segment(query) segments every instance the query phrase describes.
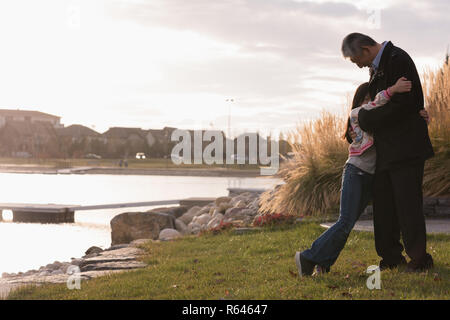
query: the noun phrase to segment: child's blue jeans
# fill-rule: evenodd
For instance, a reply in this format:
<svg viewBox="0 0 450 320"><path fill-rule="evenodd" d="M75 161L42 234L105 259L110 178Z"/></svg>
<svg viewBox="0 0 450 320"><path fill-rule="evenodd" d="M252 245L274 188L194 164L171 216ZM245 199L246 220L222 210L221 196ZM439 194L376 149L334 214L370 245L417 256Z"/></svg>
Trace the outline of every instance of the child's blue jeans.
<svg viewBox="0 0 450 320"><path fill-rule="evenodd" d="M344 247L348 237L356 222L372 197L372 191L373 175L364 171L349 163L347 163L344 168L342 175L341 193L340 200L340 213L338 221L315 240L310 248L302 252L301 255L308 260L322 267L329 267L335 263L341 251Z"/></svg>

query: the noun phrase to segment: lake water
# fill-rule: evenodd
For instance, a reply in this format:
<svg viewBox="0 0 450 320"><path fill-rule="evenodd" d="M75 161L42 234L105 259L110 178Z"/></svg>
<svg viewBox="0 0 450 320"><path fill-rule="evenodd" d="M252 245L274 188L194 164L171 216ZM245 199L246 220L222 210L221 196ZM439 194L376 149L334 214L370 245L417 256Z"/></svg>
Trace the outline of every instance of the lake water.
<svg viewBox="0 0 450 320"><path fill-rule="evenodd" d="M215 197L228 195L227 187L256 188L271 188L283 180L264 177L249 178L233 177L209 177L138 175L41 174L0 173L0 202L24 203L86 205L108 204L115 203L181 199L191 197ZM45 224L15 223L11 222L12 214L8 209L3 211L4 222L0 222L0 273L23 272L57 261L70 261L71 257L80 258L88 248L93 245L105 248L111 245L110 220L117 214L133 211L145 211L158 206L142 207L95 210L75 212L75 224Z"/></svg>

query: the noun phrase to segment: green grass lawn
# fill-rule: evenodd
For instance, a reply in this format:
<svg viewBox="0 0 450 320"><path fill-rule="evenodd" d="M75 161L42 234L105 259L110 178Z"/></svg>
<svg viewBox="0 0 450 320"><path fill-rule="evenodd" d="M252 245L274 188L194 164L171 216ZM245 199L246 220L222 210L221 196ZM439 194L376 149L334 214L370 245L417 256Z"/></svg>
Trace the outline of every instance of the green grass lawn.
<svg viewBox="0 0 450 320"><path fill-rule="evenodd" d="M375 252L373 233L352 231L346 246L329 274L319 277L298 278L294 258L295 251L307 248L325 230L313 221L304 221L299 224L280 227L265 228L250 234L236 235L229 231L216 235L210 234L188 237L169 242L151 242L142 247L147 251L144 259L149 265L144 269L107 276L86 281L82 281L80 290L68 290L65 284L23 288L10 294L10 299L220 299L402 299L449 299L450 235L428 235L428 252L432 254L435 262L435 268L429 272L408 274L401 270L389 270L381 272L381 289L369 290L366 285L367 278L371 275L366 273L367 267L378 263L379 259Z"/></svg>

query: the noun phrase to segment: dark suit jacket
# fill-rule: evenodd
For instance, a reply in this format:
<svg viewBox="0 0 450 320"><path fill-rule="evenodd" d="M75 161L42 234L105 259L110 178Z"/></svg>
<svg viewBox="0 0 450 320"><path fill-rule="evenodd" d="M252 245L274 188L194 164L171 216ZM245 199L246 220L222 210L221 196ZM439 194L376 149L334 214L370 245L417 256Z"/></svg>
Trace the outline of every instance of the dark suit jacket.
<svg viewBox="0 0 450 320"><path fill-rule="evenodd" d="M378 70L370 76L369 89L371 100L379 92L394 84L402 75L412 82L412 88L410 92L394 94L390 101L383 106L369 110L361 109L358 116L359 125L362 130L373 133L377 156L376 163L376 171L391 169L408 164L416 164L435 155L429 137L427 123L419 114L424 105L424 99L420 79L414 63L409 55L403 50L395 46L389 41L383 51Z"/></svg>

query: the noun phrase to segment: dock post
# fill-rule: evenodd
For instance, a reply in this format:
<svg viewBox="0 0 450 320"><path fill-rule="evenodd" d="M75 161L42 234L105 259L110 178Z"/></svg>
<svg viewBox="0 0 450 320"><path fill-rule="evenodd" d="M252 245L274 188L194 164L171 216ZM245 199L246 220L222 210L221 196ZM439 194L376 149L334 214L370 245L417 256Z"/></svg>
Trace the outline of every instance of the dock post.
<svg viewBox="0 0 450 320"><path fill-rule="evenodd" d="M74 223L74 211L67 210L64 212L54 213L56 212L39 212L21 211L13 210L13 222L39 223Z"/></svg>

